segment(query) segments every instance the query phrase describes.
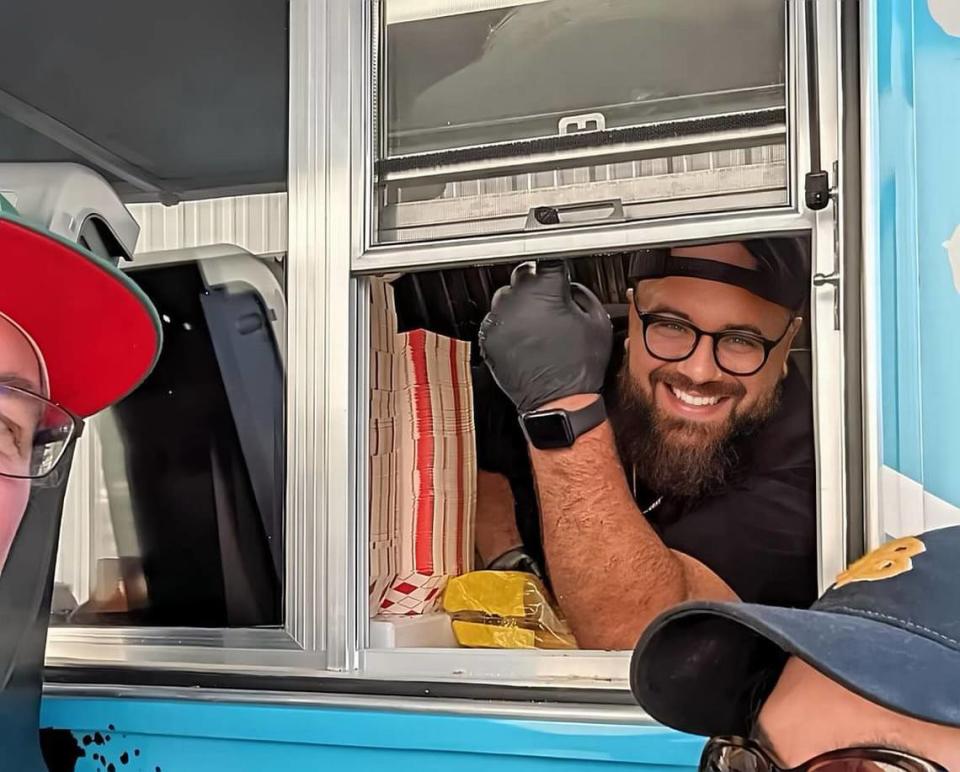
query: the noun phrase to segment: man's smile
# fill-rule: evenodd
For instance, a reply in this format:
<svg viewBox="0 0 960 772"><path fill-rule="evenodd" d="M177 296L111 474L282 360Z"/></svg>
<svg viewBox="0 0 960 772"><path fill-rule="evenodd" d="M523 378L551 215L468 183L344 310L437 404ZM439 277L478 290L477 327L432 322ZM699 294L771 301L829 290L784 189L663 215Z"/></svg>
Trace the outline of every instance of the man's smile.
<svg viewBox="0 0 960 772"><path fill-rule="evenodd" d="M732 397L724 395L706 394L699 393L697 389L686 389L665 383L661 381L655 385L655 400L660 408L667 414L688 420L711 422L725 419L729 414L734 401Z"/></svg>

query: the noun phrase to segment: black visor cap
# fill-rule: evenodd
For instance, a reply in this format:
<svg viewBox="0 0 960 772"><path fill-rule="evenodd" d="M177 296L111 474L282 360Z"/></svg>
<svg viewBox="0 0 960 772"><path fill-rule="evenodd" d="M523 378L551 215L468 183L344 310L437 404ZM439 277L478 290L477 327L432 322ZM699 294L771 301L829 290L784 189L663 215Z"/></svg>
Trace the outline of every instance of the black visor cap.
<svg viewBox="0 0 960 772"><path fill-rule="evenodd" d="M757 269L747 269L710 259L691 256L672 256L669 247L637 250L631 254L628 271L628 278L632 284L643 280L679 276L695 278L738 286L762 298L795 312L802 308L808 296L810 281L809 240L804 237L777 237L773 238L749 239L742 242L757 262ZM693 253L697 247L688 247Z"/></svg>

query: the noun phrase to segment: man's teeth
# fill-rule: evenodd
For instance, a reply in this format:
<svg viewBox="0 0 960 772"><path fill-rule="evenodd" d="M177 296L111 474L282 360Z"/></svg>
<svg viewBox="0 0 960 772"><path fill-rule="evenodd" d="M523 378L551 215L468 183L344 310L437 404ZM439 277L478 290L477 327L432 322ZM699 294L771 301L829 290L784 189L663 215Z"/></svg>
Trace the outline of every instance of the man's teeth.
<svg viewBox="0 0 960 772"><path fill-rule="evenodd" d="M671 386L671 391L677 399L686 404L693 406L709 406L716 405L720 399L719 397L712 397L696 396L680 390Z"/></svg>

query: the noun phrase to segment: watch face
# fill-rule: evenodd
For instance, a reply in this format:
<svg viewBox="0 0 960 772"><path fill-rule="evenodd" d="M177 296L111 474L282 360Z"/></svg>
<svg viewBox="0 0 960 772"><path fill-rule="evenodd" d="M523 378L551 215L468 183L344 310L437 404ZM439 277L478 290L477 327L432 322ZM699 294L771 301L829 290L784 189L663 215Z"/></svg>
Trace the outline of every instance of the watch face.
<svg viewBox="0 0 960 772"><path fill-rule="evenodd" d="M549 449L570 447L575 439L566 412L562 410L553 410L527 414L522 417L521 424L528 439L535 448L542 449Z"/></svg>

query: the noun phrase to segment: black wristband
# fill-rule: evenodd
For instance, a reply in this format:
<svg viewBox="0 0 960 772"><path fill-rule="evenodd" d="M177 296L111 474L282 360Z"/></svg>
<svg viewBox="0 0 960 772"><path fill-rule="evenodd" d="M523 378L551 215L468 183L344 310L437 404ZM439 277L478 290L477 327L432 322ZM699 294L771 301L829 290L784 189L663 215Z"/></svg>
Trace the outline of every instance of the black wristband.
<svg viewBox="0 0 960 772"><path fill-rule="evenodd" d="M598 397L595 401L581 409L567 413L573 431L574 439L588 432L605 421L607 417L604 401L602 397Z"/></svg>

